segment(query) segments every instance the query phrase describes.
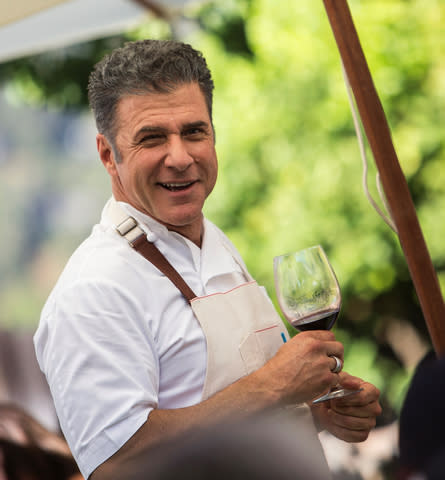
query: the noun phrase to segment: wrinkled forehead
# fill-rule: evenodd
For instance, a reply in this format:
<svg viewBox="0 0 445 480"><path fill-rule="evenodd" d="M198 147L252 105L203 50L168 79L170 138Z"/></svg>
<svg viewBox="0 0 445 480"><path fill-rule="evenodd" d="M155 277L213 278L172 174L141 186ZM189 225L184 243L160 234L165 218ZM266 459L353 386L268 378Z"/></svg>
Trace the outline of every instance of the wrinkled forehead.
<svg viewBox="0 0 445 480"><path fill-rule="evenodd" d="M205 109L211 123L212 123L211 112L211 106L203 90L197 81L189 83L180 83L156 88L150 87L129 91L122 94L116 104L114 109L113 122L114 126L113 130L114 138L126 120L126 114L128 114L128 107L131 103L131 108L135 110L143 109L148 113L152 110L163 108L163 106L171 108L172 110L181 108L181 104L194 102L196 107Z"/></svg>
<svg viewBox="0 0 445 480"><path fill-rule="evenodd" d="M143 127L158 127L168 129L177 129L182 125L200 122L213 128L204 96L197 83L182 85L168 93L158 92L144 92L126 95L119 100L116 110L116 119L115 138L125 135L129 135Z"/></svg>

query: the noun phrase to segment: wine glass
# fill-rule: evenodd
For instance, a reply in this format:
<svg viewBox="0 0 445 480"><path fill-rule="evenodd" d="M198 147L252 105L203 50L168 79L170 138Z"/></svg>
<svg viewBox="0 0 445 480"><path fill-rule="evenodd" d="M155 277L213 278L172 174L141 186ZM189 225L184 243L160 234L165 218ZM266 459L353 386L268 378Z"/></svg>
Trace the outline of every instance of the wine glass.
<svg viewBox="0 0 445 480"><path fill-rule="evenodd" d="M281 255L274 258L274 274L276 291L279 304L284 315L291 325L301 331L312 330L330 330L334 325L337 319L341 305L341 294L339 285L335 274L322 247L318 245L297 252ZM316 399L311 403L317 403L334 398L338 398L355 393L361 390L353 390L336 387L326 394Z"/></svg>

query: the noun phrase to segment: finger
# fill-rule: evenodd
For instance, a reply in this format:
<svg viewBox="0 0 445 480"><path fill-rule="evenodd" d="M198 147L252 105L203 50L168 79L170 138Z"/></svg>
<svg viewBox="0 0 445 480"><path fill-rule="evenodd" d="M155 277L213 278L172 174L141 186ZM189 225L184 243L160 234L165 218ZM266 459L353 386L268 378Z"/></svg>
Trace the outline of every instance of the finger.
<svg viewBox="0 0 445 480"><path fill-rule="evenodd" d="M331 407L332 411L340 415L345 416L359 418L375 418L380 415L382 411L381 407L378 402L373 402L365 406L347 406L337 405L335 400L331 400Z"/></svg>
<svg viewBox="0 0 445 480"><path fill-rule="evenodd" d="M345 371L343 371L339 374L340 378L340 384L345 388L351 389L355 390L363 387L363 381L359 378L351 375Z"/></svg>
<svg viewBox="0 0 445 480"><path fill-rule="evenodd" d="M311 337L318 340L325 341L335 341L335 336L333 332L327 330L323 331L319 330L321 331L309 331L301 332L297 335L296 335L292 338L296 338L299 337L301 341L302 339L306 337Z"/></svg>
<svg viewBox="0 0 445 480"><path fill-rule="evenodd" d="M338 357L334 355L330 355L329 358L332 359L333 363L333 364L330 369L332 373L337 373L337 374L342 370L343 366L343 361Z"/></svg>
<svg viewBox="0 0 445 480"><path fill-rule="evenodd" d="M332 356L337 356L343 363L344 353L344 349L343 344L335 340L334 335L329 335L325 338L321 335L317 334L330 334L330 332L316 331L317 335L313 335L314 332L307 331L309 332L303 332L293 337L290 342L285 343L288 348L295 347L301 348L303 345L307 350L307 351L314 355L322 355L327 357ZM335 360L329 359L329 363L331 366L335 365Z"/></svg>
<svg viewBox="0 0 445 480"><path fill-rule="evenodd" d="M339 438L347 442L354 443L359 443L364 441L368 438L370 430L351 430L339 426L333 425L330 429L330 433Z"/></svg>
<svg viewBox="0 0 445 480"><path fill-rule="evenodd" d="M343 364L344 356L344 348L343 344L337 341L328 341L323 343L323 348L326 354L329 358L331 368L334 367L336 363L335 359L332 357L337 357Z"/></svg>
<svg viewBox="0 0 445 480"><path fill-rule="evenodd" d="M336 400L335 407L364 407L371 404L375 404L378 405L378 400L380 395L380 391L374 386L366 382L361 382L354 387L356 388L358 387L363 389L359 393L342 398ZM348 386L350 388L351 383L345 382L345 377L340 374L340 383L344 386Z"/></svg>
<svg viewBox="0 0 445 480"><path fill-rule="evenodd" d="M374 415L370 416L365 416L347 415L339 413L331 409L328 413L332 423L335 427L350 431L368 431L375 427L376 423L376 418Z"/></svg>
<svg viewBox="0 0 445 480"><path fill-rule="evenodd" d="M339 414L364 418L367 417L376 417L380 415L382 411L382 409L378 400L373 393L369 394L365 391L343 398L341 398L332 400L330 404L331 409Z"/></svg>

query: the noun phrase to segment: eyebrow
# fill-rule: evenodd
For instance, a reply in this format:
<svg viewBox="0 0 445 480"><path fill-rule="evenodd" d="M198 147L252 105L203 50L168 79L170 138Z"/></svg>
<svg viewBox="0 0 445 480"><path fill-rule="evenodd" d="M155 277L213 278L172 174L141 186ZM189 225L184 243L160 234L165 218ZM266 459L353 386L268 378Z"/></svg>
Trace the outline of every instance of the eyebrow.
<svg viewBox="0 0 445 480"><path fill-rule="evenodd" d="M210 126L208 122L202 121L195 121L197 122L192 122L184 125L183 129L181 130L187 130L187 129L204 127L207 128Z"/></svg>
<svg viewBox="0 0 445 480"><path fill-rule="evenodd" d="M134 137L135 141L141 137L141 135L152 134L167 133L168 129L158 126L142 126L137 132ZM184 124L181 128L181 132L189 129L198 128L209 128L210 126L208 122L202 121L195 121L197 122L192 122Z"/></svg>
<svg viewBox="0 0 445 480"><path fill-rule="evenodd" d="M150 126L144 126L139 129L134 136L135 140L142 136L141 135L153 133L165 133L166 129L162 127Z"/></svg>

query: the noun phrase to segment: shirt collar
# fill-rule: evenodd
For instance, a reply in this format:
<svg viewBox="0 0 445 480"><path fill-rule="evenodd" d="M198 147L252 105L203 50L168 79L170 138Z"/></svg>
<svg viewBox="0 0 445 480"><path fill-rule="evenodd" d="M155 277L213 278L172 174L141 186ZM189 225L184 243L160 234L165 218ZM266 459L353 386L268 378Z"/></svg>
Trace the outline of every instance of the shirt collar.
<svg viewBox="0 0 445 480"><path fill-rule="evenodd" d="M211 222L204 217L203 220L203 238L201 248L197 246L178 233L168 230L164 225L125 202L118 201L117 203L125 210L127 214L135 218L141 228L147 235L147 239L152 242L160 241L176 249L185 251L175 242L179 242L185 247L189 254L195 266L195 270L201 272L201 277L205 284L212 278L222 275L243 271L239 263L234 257L233 247L220 230ZM115 201L113 197L110 201ZM175 254L179 254L178 250Z"/></svg>
<svg viewBox="0 0 445 480"><path fill-rule="evenodd" d="M159 239L165 239L169 236L169 232L167 228L162 224L148 215L145 214L131 205L125 202L120 201L116 202L131 216L135 218L139 225L147 234L147 238L150 242L154 242Z"/></svg>
<svg viewBox="0 0 445 480"><path fill-rule="evenodd" d="M235 272L243 272L239 263L235 260L234 255L225 237L222 233L213 223L204 218L204 231L201 252L201 276L205 283L212 278L218 276L228 274Z"/></svg>

